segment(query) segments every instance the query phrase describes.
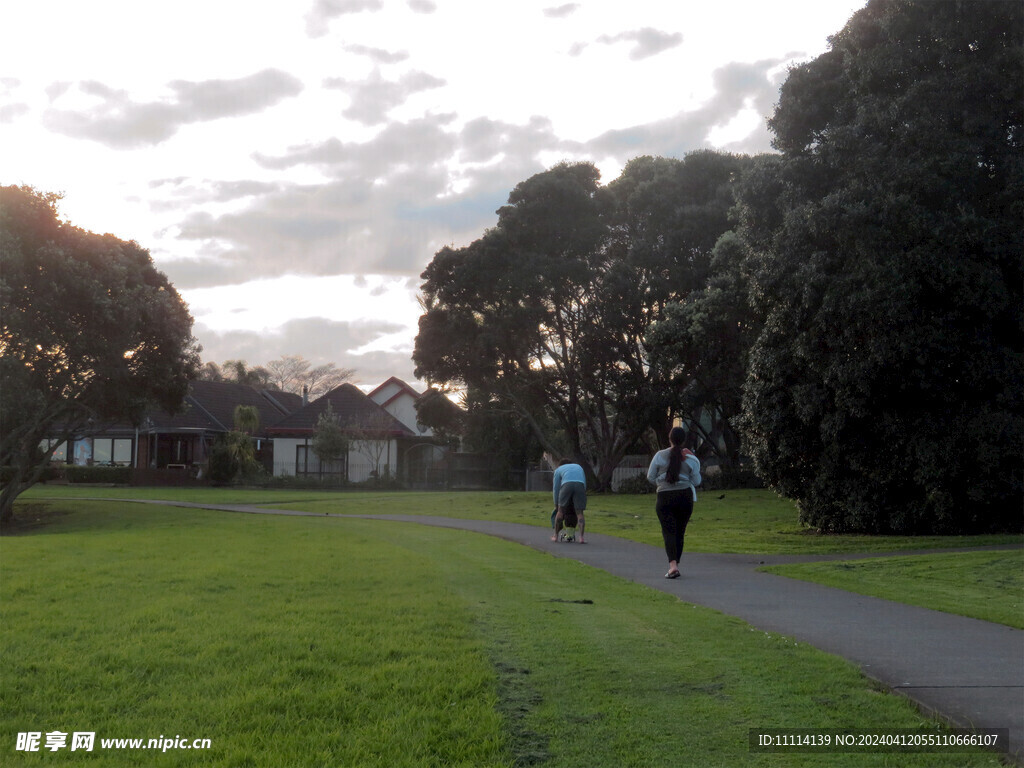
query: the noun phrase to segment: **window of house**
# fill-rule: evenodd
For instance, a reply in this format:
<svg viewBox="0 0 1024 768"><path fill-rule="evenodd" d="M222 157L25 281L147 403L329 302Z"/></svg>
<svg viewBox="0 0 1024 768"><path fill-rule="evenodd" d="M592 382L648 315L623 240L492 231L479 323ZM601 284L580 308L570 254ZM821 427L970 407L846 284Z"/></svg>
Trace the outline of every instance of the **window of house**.
<svg viewBox="0 0 1024 768"><path fill-rule="evenodd" d="M299 445L296 449L296 475L333 476L345 477L345 468L346 462L345 457L322 463L313 451L311 446Z"/></svg>
<svg viewBox="0 0 1024 768"><path fill-rule="evenodd" d="M57 462L66 463L67 459L67 444L62 442L52 455L51 462ZM46 451L58 441L49 439L44 439L40 444L40 450Z"/></svg>
<svg viewBox="0 0 1024 768"><path fill-rule="evenodd" d="M132 458L132 440L128 438L94 438L93 442L92 457L94 464L103 465L130 466Z"/></svg>

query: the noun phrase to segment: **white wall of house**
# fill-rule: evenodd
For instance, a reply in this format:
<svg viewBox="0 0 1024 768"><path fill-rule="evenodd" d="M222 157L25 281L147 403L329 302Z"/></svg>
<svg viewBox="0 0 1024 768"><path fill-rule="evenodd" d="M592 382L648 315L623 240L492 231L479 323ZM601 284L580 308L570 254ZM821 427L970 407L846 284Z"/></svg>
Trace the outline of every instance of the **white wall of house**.
<svg viewBox="0 0 1024 768"><path fill-rule="evenodd" d="M417 418L415 406L416 398L406 390L395 383L389 383L373 394L372 399L380 405L389 413L415 434L428 437L433 435L433 431L429 428L421 429Z"/></svg>
<svg viewBox="0 0 1024 768"><path fill-rule="evenodd" d="M375 441L369 450L361 451L351 446L347 458L348 467L347 479L352 482L360 482L369 479L375 468L374 462L379 448L381 474L387 469L394 475L397 466L398 446L395 440ZM316 472L319 468L319 463L312 451L312 438L288 438L276 437L274 441L274 476L301 476L305 468L297 466L297 458L302 455L309 456L306 469Z"/></svg>

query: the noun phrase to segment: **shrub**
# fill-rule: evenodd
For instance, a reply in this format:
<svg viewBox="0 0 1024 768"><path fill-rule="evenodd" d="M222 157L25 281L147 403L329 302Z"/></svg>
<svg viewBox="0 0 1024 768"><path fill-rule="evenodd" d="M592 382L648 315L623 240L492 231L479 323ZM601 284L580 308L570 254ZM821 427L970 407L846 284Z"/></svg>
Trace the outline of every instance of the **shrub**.
<svg viewBox="0 0 1024 768"><path fill-rule="evenodd" d="M87 484L130 484L132 479L132 468L116 466L85 466L69 465L64 469L68 483Z"/></svg>
<svg viewBox="0 0 1024 768"><path fill-rule="evenodd" d="M656 488L647 480L646 473L641 473L620 482L617 493L624 494L646 494L654 492Z"/></svg>
<svg viewBox="0 0 1024 768"><path fill-rule="evenodd" d="M716 467L714 472L710 468L702 474L703 481L700 488L704 490L726 490L749 489L761 489L766 486L753 470L745 468L731 469L723 469Z"/></svg>

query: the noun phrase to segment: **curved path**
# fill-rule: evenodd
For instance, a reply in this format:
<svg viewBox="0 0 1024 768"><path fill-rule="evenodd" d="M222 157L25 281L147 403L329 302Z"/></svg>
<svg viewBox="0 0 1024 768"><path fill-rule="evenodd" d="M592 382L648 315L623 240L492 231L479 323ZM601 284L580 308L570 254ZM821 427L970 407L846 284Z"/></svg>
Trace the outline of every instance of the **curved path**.
<svg viewBox="0 0 1024 768"><path fill-rule="evenodd" d="M757 571L763 565L831 559L854 559L852 555L772 556L738 554L684 554L681 579L663 579L666 563L663 549L610 536L588 533L586 545L550 542L550 529L530 525L412 515L353 515L358 518L387 520L469 530L506 539L556 556L574 559L624 578L740 618L761 630L782 634L852 661L868 676L909 697L927 711L943 717L962 728L1009 729L1009 752L1024 763L1024 630L881 599ZM247 513L322 516L312 513L248 506L152 502Z"/></svg>

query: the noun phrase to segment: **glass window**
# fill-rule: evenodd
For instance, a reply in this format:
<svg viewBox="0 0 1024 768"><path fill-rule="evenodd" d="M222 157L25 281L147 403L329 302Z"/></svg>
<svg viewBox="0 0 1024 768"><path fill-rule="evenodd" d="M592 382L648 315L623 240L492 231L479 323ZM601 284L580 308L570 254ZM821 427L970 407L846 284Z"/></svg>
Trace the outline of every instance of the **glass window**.
<svg viewBox="0 0 1024 768"><path fill-rule="evenodd" d="M67 444L62 442L52 455L51 462L62 462L66 463L67 459ZM56 441L54 440L43 440L40 445L40 449L44 451L48 450Z"/></svg>
<svg viewBox="0 0 1024 768"><path fill-rule="evenodd" d="M108 438L97 438L93 440L93 452L92 456L95 464L109 464L111 461L111 446L112 440Z"/></svg>
<svg viewBox="0 0 1024 768"><path fill-rule="evenodd" d="M113 440L113 448L112 459L113 463L124 466L130 466L132 462L132 449L133 441L129 437L128 439L117 439Z"/></svg>
<svg viewBox="0 0 1024 768"><path fill-rule="evenodd" d="M345 475L345 461L344 457L327 462L321 462L310 446L300 445L296 447L296 475L306 474L317 475Z"/></svg>

